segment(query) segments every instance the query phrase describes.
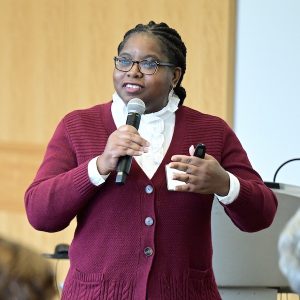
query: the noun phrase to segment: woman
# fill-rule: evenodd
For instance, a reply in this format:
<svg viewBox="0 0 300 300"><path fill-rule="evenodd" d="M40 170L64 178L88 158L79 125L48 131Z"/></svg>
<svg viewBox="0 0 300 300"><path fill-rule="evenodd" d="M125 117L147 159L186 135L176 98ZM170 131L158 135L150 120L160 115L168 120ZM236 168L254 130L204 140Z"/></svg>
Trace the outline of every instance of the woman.
<svg viewBox="0 0 300 300"><path fill-rule="evenodd" d="M210 223L212 203L215 197L224 207L226 213L242 231L258 231L272 224L277 204L275 196L263 183L258 174L252 169L246 154L234 133L224 121L216 117L203 114L182 105L186 94L181 84L186 68L186 48L178 33L164 23L151 22L146 25L140 24L126 33L118 48L113 76L115 91L113 101L84 110L75 111L65 116L58 126L48 146L44 160L34 181L25 194L26 208L30 223L38 230L55 231L65 229L73 218L77 217L77 226L69 254L71 265L64 287L62 299L156 299L206 299L220 299L212 269L212 251ZM144 101L147 110L142 116L139 131L126 123L126 105L134 97ZM126 155L135 156L125 185L115 185L115 176L118 159ZM174 174L174 179L183 183L170 192L167 188L165 166L168 162L173 168L184 172ZM206 144L207 153L203 159L193 156L193 146L200 142Z"/></svg>

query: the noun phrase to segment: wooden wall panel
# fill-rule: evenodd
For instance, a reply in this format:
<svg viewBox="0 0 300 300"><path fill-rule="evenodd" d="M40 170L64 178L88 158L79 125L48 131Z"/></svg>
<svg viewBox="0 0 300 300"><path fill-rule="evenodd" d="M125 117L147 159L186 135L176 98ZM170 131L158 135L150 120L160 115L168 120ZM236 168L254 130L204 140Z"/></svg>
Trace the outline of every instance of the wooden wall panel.
<svg viewBox="0 0 300 300"><path fill-rule="evenodd" d="M84 107L109 100L113 92L112 79L113 63L112 58L116 53L116 48L126 30L140 22L146 22L152 19L166 22L178 29L187 45L188 52L187 73L183 84L188 91L187 104L198 109L221 116L231 122L233 60L229 59L233 54L233 44L235 12L235 0L192 0L187 3L180 0L150 1L146 2L136 1L60 0L0 0L0 97L1 101L0 122L1 129L0 140L21 142L46 143L51 135L58 120L67 112L76 108Z"/></svg>
<svg viewBox="0 0 300 300"><path fill-rule="evenodd" d="M20 212L24 213L23 196L25 190L29 185L33 179L34 173L36 171L43 156L44 150L42 145L22 144L11 143L11 144L1 142L0 147L0 161L1 165L0 172L0 178L1 182L0 187L0 191L1 199L0 197L1 209L7 211Z"/></svg>

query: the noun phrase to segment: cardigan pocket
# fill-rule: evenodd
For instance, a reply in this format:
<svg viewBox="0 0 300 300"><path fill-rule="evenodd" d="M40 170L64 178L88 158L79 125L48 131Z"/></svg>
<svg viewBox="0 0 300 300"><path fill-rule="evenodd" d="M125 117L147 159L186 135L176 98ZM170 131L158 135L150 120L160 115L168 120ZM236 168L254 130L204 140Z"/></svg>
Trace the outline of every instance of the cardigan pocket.
<svg viewBox="0 0 300 300"><path fill-rule="evenodd" d="M193 269L191 267L188 271L188 275L189 279L194 280L202 280L208 277L211 277L212 273L212 271L211 269L203 270Z"/></svg>
<svg viewBox="0 0 300 300"><path fill-rule="evenodd" d="M64 286L62 296L62 300L100 300L104 299L111 300L131 300L133 293L133 282L129 281L110 279L105 278L104 274L100 273L84 273L76 269L72 276L68 280Z"/></svg>
<svg viewBox="0 0 300 300"><path fill-rule="evenodd" d="M212 269L202 270L193 269L189 269L188 275L188 279L189 299L192 300L198 300L215 299L213 300L221 299L217 289Z"/></svg>
<svg viewBox="0 0 300 300"><path fill-rule="evenodd" d="M215 282L212 269L203 270L190 269L180 274L174 275L176 274L169 275L165 274L161 275L160 280L160 298L158 299L165 300L216 300L221 299L218 292Z"/></svg>

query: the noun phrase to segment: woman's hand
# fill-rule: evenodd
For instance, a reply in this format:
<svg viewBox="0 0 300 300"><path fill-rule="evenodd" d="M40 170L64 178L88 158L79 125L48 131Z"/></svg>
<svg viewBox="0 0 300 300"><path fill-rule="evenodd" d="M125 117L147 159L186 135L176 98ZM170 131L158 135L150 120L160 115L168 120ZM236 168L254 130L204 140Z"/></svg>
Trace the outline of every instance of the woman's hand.
<svg viewBox="0 0 300 300"><path fill-rule="evenodd" d="M130 125L124 125L120 127L109 136L106 146L103 153L98 157L97 162L97 166L98 170L101 175L107 175L112 171L116 169L119 157L127 155L132 156L138 156L148 151L149 142L142 138L139 134L136 128Z"/></svg>
<svg viewBox="0 0 300 300"><path fill-rule="evenodd" d="M175 173L174 171L173 179L185 182L186 184L176 186L175 191L192 192L206 194L216 194L220 196L225 196L228 194L230 186L230 181L228 173L227 173L213 156L206 154L204 159L199 158L194 156L179 155L175 155L171 157L172 162L168 165L172 168L183 171L187 174L181 173Z"/></svg>

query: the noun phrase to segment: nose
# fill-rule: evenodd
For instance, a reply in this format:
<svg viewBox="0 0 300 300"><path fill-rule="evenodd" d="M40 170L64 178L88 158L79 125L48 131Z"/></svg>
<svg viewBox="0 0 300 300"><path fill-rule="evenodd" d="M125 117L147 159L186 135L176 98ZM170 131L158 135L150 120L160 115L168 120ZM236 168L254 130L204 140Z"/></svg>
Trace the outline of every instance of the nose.
<svg viewBox="0 0 300 300"><path fill-rule="evenodd" d="M143 75L140 70L139 67L138 62L133 62L133 65L131 69L127 72L127 76L140 77L144 76Z"/></svg>

